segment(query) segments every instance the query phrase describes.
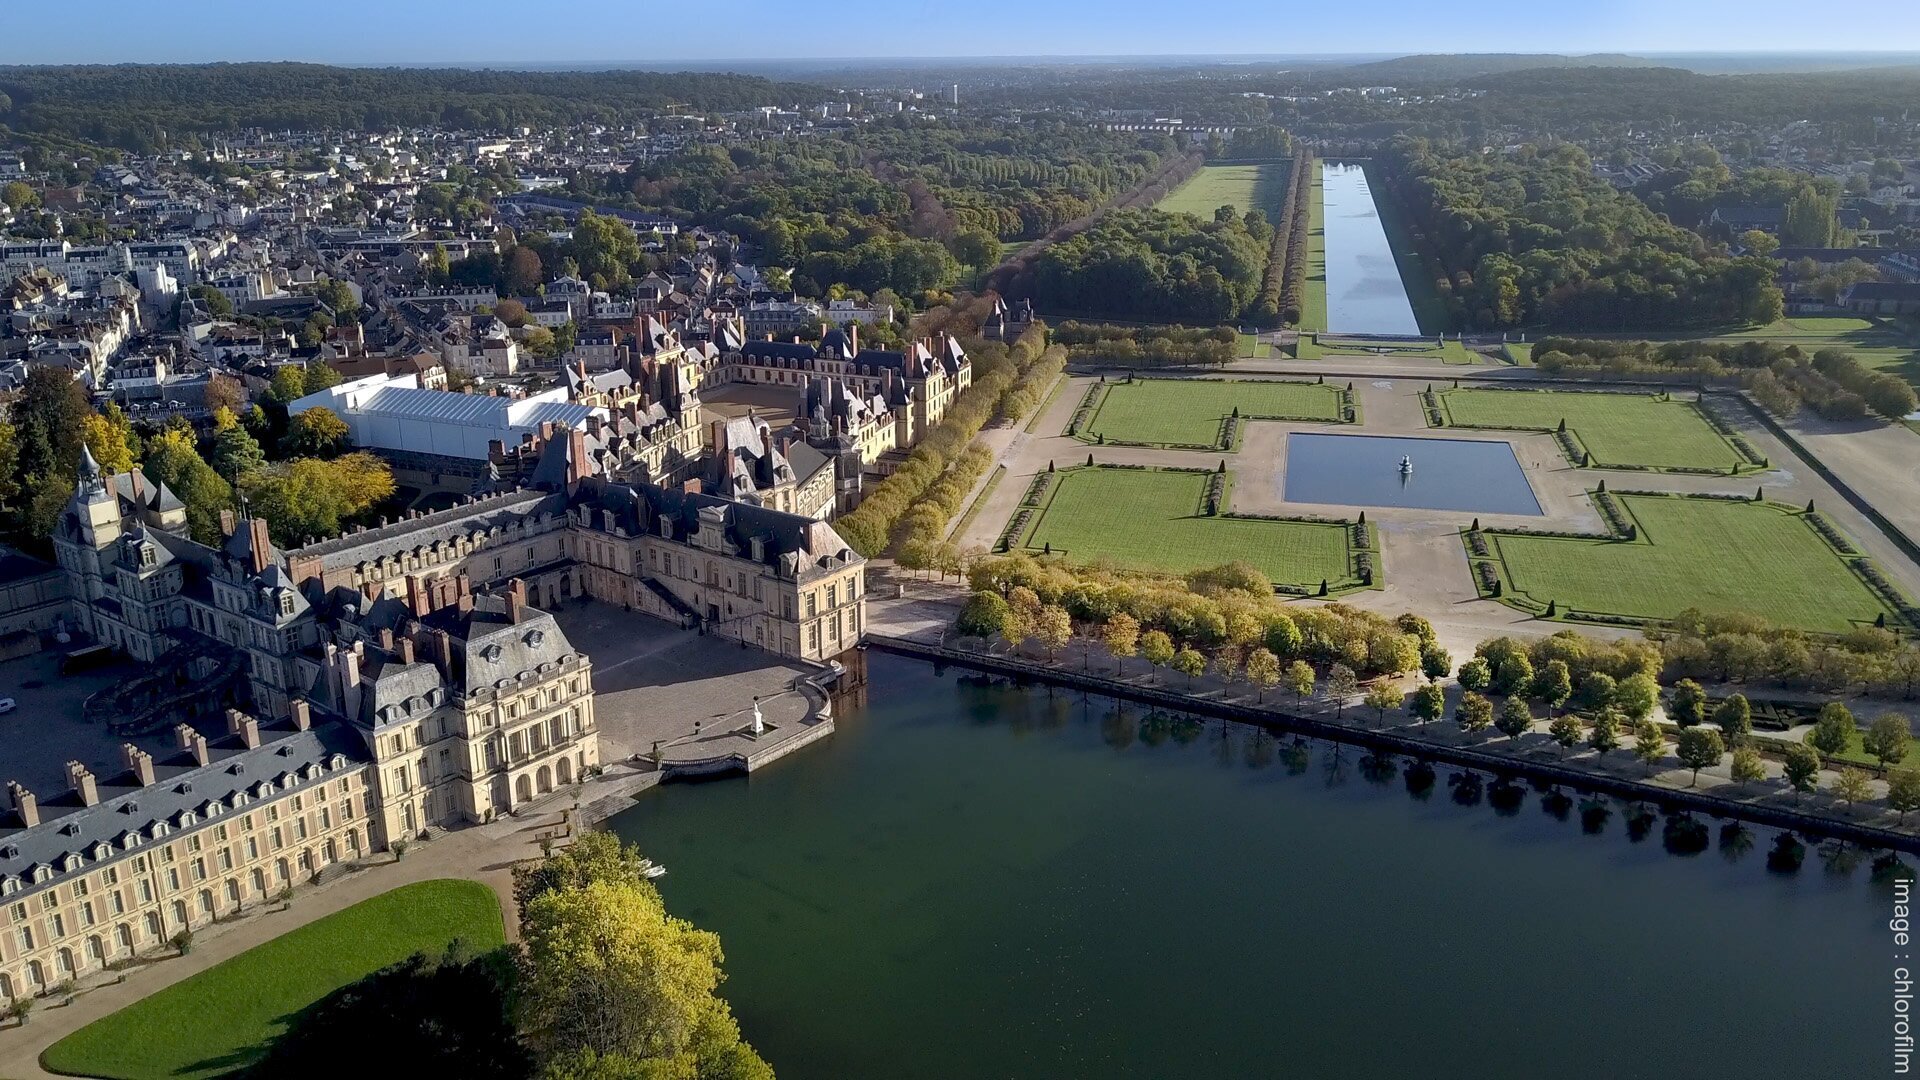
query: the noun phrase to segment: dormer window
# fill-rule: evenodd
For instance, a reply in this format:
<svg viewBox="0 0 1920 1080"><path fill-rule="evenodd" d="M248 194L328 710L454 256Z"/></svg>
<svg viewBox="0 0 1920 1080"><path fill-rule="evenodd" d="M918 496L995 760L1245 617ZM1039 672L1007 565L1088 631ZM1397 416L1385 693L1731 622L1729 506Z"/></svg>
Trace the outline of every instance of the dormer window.
<svg viewBox="0 0 1920 1080"><path fill-rule="evenodd" d="M538 648L544 640L544 632L538 629L529 632L524 639L526 645L531 648Z"/></svg>
<svg viewBox="0 0 1920 1080"><path fill-rule="evenodd" d="M502 647L497 644L489 644L482 648L481 653L482 658L489 662L497 662L503 653Z"/></svg>
<svg viewBox="0 0 1920 1080"><path fill-rule="evenodd" d="M278 607L280 615L291 615L294 611L295 603L292 591L283 589L278 591Z"/></svg>
<svg viewBox="0 0 1920 1080"><path fill-rule="evenodd" d="M151 545L143 544L138 546L138 565L143 568L149 568L155 565L156 559L155 553Z"/></svg>
<svg viewBox="0 0 1920 1080"><path fill-rule="evenodd" d="M0 859L6 859L10 860L19 858L20 854L20 849L15 845L7 845L0 848Z"/></svg>

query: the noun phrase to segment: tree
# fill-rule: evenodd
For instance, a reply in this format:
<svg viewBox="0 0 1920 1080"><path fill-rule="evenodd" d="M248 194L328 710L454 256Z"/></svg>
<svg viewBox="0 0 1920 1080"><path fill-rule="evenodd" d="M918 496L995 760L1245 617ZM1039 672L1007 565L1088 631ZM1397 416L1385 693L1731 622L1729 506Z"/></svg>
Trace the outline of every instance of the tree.
<svg viewBox="0 0 1920 1080"><path fill-rule="evenodd" d="M1549 735L1564 751L1570 749L1580 741L1584 732L1581 722L1575 714L1567 713L1557 717L1549 724Z"/></svg>
<svg viewBox="0 0 1920 1080"><path fill-rule="evenodd" d="M544 282L544 268L539 253L524 245L516 245L504 259L501 286L508 295L523 296L533 294Z"/></svg>
<svg viewBox="0 0 1920 1080"><path fill-rule="evenodd" d="M1436 681L1448 675L1452 670L1452 662L1449 653L1435 642L1429 642L1421 649L1420 664L1422 674L1431 682Z"/></svg>
<svg viewBox="0 0 1920 1080"><path fill-rule="evenodd" d="M1176 651L1171 639L1165 632L1158 630L1150 630L1142 635L1140 644L1141 654L1148 662L1152 671L1157 673L1157 668L1169 664L1173 661Z"/></svg>
<svg viewBox="0 0 1920 1080"><path fill-rule="evenodd" d="M1049 662L1053 659L1056 652L1072 640L1073 628L1071 617L1065 609L1056 605L1049 605L1042 608L1034 627L1035 635L1047 652Z"/></svg>
<svg viewBox="0 0 1920 1080"><path fill-rule="evenodd" d="M1718 764L1725 753L1725 745L1720 730L1703 726L1695 726L1681 729L1675 749L1680 762L1692 770L1692 779L1690 786L1696 785L1699 769Z"/></svg>
<svg viewBox="0 0 1920 1080"><path fill-rule="evenodd" d="M1491 684L1492 672L1488 663L1483 657L1474 657L1460 665L1457 678L1461 686L1466 690L1477 693L1486 691Z"/></svg>
<svg viewBox="0 0 1920 1080"><path fill-rule="evenodd" d="M1613 677L1603 672L1590 672L1579 681L1578 690L1578 699L1582 708L1591 711L1596 711L1609 707L1613 702L1617 684Z"/></svg>
<svg viewBox="0 0 1920 1080"><path fill-rule="evenodd" d="M1385 713L1389 709L1400 708L1404 696L1399 688L1391 680L1381 679L1370 686L1363 698L1365 704L1375 709L1377 722L1383 722Z"/></svg>
<svg viewBox="0 0 1920 1080"><path fill-rule="evenodd" d="M1762 758L1757 749L1749 744L1736 748L1733 753L1731 763L1731 775L1734 782L1741 785L1766 779L1766 769Z"/></svg>
<svg viewBox="0 0 1920 1080"><path fill-rule="evenodd" d="M1494 710L1491 700L1477 692L1469 691L1463 694L1456 709L1456 720L1462 731L1475 732L1480 731L1492 726L1494 719Z"/></svg>
<svg viewBox="0 0 1920 1080"><path fill-rule="evenodd" d="M1784 776L1797 794L1809 793L1815 790L1821 763L1818 753L1812 748L1803 744L1794 744L1788 747L1784 757Z"/></svg>
<svg viewBox="0 0 1920 1080"><path fill-rule="evenodd" d="M1356 674L1348 665L1336 662L1329 667L1327 679L1327 694L1336 706L1336 716L1343 715L1344 708L1358 689L1358 682Z"/></svg>
<svg viewBox="0 0 1920 1080"><path fill-rule="evenodd" d="M1593 722L1588 734L1587 742L1590 747L1602 755L1617 748L1619 744L1617 714L1610 707L1602 708L1595 714Z"/></svg>
<svg viewBox="0 0 1920 1080"><path fill-rule="evenodd" d="M1700 684L1691 679L1682 679L1675 685L1667 710L1668 717L1681 727L1689 727L1705 721L1707 697Z"/></svg>
<svg viewBox="0 0 1920 1080"><path fill-rule="evenodd" d="M7 183L4 187L0 187L0 202L17 213L38 206L40 201L38 194L26 183L15 180Z"/></svg>
<svg viewBox="0 0 1920 1080"><path fill-rule="evenodd" d="M495 318L510 328L516 329L528 325L530 318L524 303L517 299L510 298L500 300L493 305L492 312Z"/></svg>
<svg viewBox="0 0 1920 1080"><path fill-rule="evenodd" d="M1861 769L1849 766L1842 768L1830 786L1830 793L1845 803L1850 811L1853 804L1871 797L1872 791L1869 775Z"/></svg>
<svg viewBox="0 0 1920 1080"><path fill-rule="evenodd" d="M1272 651L1262 646L1255 646L1247 655L1245 666L1246 677L1257 689L1257 701L1263 701L1265 692L1279 684L1281 677L1281 668L1279 660Z"/></svg>
<svg viewBox="0 0 1920 1080"><path fill-rule="evenodd" d="M280 544L289 546L339 534L344 522L373 508L393 495L395 486L389 466L381 459L367 452L357 452L334 459L302 458L245 474L243 485L252 512L268 521L270 532Z"/></svg>
<svg viewBox="0 0 1920 1080"><path fill-rule="evenodd" d="M583 1054L609 1055L659 1063L649 1077L719 1075L736 1056L759 1061L743 1041L728 1004L715 993L721 978L722 954L718 937L667 914L657 890L645 882L594 880L586 884L543 891L525 900L521 921L526 969L519 1006L522 1030L535 1054L543 1060L573 1061ZM763 1061L752 1075L771 1076Z"/></svg>
<svg viewBox="0 0 1920 1080"><path fill-rule="evenodd" d="M1125 612L1117 612L1106 620L1102 628L1102 640L1110 655L1114 657L1118 667L1124 672L1124 659L1138 654L1141 633L1139 623L1133 616Z"/></svg>
<svg viewBox="0 0 1920 1080"><path fill-rule="evenodd" d="M1444 714L1445 704L1444 690L1436 683L1430 682L1416 687L1413 693L1408 707L1413 716L1423 723L1430 723L1436 721Z"/></svg>
<svg viewBox="0 0 1920 1080"><path fill-rule="evenodd" d="M1313 667L1304 660L1294 660L1288 666L1285 673L1285 681L1289 690L1294 693L1297 702L1313 694L1316 688L1317 676Z"/></svg>
<svg viewBox="0 0 1920 1080"><path fill-rule="evenodd" d="M1886 713L1877 718L1869 727L1862 737L1862 747L1879 761L1883 768L1900 763L1906 756L1911 738L1910 726L1906 717L1893 713Z"/></svg>
<svg viewBox="0 0 1920 1080"><path fill-rule="evenodd" d="M1530 689L1534 676L1533 666L1525 653L1517 653L1504 659L1494 670L1491 685L1493 691L1510 697L1519 694L1524 694Z"/></svg>
<svg viewBox="0 0 1920 1080"><path fill-rule="evenodd" d="M330 457L344 449L351 437L351 429L339 415L325 406L316 406L304 410L291 418L285 435L282 440L282 448L289 456L306 457Z"/></svg>
<svg viewBox="0 0 1920 1080"><path fill-rule="evenodd" d="M343 381L339 371L330 365L322 362L314 362L306 365L301 369L301 381L304 394L310 395L338 385Z"/></svg>
<svg viewBox="0 0 1920 1080"><path fill-rule="evenodd" d="M1620 680L1617 685L1613 697L1613 704L1623 712L1630 720L1637 721L1648 717L1658 702L1659 688L1653 676L1644 672L1637 672Z"/></svg>
<svg viewBox="0 0 1920 1080"><path fill-rule="evenodd" d="M205 404L210 412L224 408L237 415L244 410L248 402L244 386L239 380L223 373L217 372L210 374L203 391Z"/></svg>
<svg viewBox="0 0 1920 1080"><path fill-rule="evenodd" d="M275 369L264 396L271 402L284 406L306 394L306 374L303 366L296 364L284 364Z"/></svg>
<svg viewBox="0 0 1920 1080"><path fill-rule="evenodd" d="M1829 756L1840 754L1848 749L1857 731L1857 725L1849 709L1842 702L1832 701L1823 706L1813 728L1807 735L1805 741L1816 749Z"/></svg>
<svg viewBox="0 0 1920 1080"><path fill-rule="evenodd" d="M1566 704L1573 692L1569 666L1565 660L1556 658L1548 661L1536 674L1533 691L1548 707L1551 712L1556 712Z"/></svg>
<svg viewBox="0 0 1920 1080"><path fill-rule="evenodd" d="M1665 757L1666 742L1664 733L1658 724L1649 719L1642 719L1634 725L1635 740L1632 749L1635 756L1647 766L1650 775L1654 767Z"/></svg>
<svg viewBox="0 0 1920 1080"><path fill-rule="evenodd" d="M1524 697L1515 694L1506 698L1501 705L1496 723L1498 730L1512 739L1517 739L1531 729L1535 719Z"/></svg>
<svg viewBox="0 0 1920 1080"><path fill-rule="evenodd" d="M317 283L314 288L314 295L333 312L336 321L342 323L356 321L360 305L351 286L341 280L333 278L326 278Z"/></svg>
<svg viewBox="0 0 1920 1080"><path fill-rule="evenodd" d="M188 294L200 303L209 314L217 318L228 318L234 315L234 307L229 297L209 285L200 284L189 287Z"/></svg>
<svg viewBox="0 0 1920 1080"><path fill-rule="evenodd" d="M1172 659L1171 666L1189 677L1189 687L1193 685L1194 679L1206 670L1206 657L1192 647L1182 647Z"/></svg>
<svg viewBox="0 0 1920 1080"><path fill-rule="evenodd" d="M244 428L236 424L220 430L213 440L209 463L223 476L236 484L241 477L265 466L265 456L258 443Z"/></svg>
<svg viewBox="0 0 1920 1080"><path fill-rule="evenodd" d="M75 476L91 407L85 392L65 368L50 364L31 364L12 411L19 451L19 468L22 476L58 477L62 481L70 481Z"/></svg>
<svg viewBox="0 0 1920 1080"><path fill-rule="evenodd" d="M115 404L109 404L103 413L89 414L84 421L84 439L104 477L128 472L133 466L139 442L126 415Z"/></svg>
<svg viewBox="0 0 1920 1080"><path fill-rule="evenodd" d="M1728 745L1740 745L1752 730L1750 704L1743 694L1734 694L1724 700L1713 711L1713 722L1720 728Z"/></svg>
<svg viewBox="0 0 1920 1080"><path fill-rule="evenodd" d="M978 591L970 594L956 621L956 631L964 635L989 638L997 637L1009 611L1007 601L995 591Z"/></svg>
<svg viewBox="0 0 1920 1080"><path fill-rule="evenodd" d="M219 513L232 505L233 487L198 455L192 432L179 428L168 428L149 441L143 471L149 479L167 486L185 507L190 532L194 539L204 544L217 544L221 537Z"/></svg>
<svg viewBox="0 0 1920 1080"><path fill-rule="evenodd" d="M1910 766L1891 770L1887 774L1888 791L1887 801L1890 808L1898 812L1902 823L1906 813L1920 808L1920 768Z"/></svg>

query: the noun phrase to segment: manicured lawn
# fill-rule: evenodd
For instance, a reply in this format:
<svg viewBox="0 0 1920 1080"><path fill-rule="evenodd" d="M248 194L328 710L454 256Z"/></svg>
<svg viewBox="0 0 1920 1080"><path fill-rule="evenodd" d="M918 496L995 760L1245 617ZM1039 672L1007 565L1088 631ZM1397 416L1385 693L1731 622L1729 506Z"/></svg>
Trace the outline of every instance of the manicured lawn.
<svg viewBox="0 0 1920 1080"><path fill-rule="evenodd" d="M1131 382L1110 383L1087 425L1086 437L1102 436L1111 443L1217 447L1222 423L1237 408L1242 418L1260 417L1337 422L1342 418L1341 394L1335 385L1273 380L1230 380L1136 379Z"/></svg>
<svg viewBox="0 0 1920 1080"><path fill-rule="evenodd" d="M1105 558L1131 568L1183 572L1242 559L1259 569L1277 584L1316 586L1324 579L1337 588L1352 581L1348 527L1336 524L1209 517L1200 513L1209 478L1203 473L1103 468L1077 468L1057 473L1050 500L1024 539L1024 546L1037 552L1050 544L1053 551L1090 562Z"/></svg>
<svg viewBox="0 0 1920 1080"><path fill-rule="evenodd" d="M1553 600L1563 614L1568 610L1664 620L1691 606L1710 612L1747 612L1780 624L1815 632L1839 632L1893 614L1796 510L1775 504L1654 496L1615 495L1640 527L1637 540L1624 542L1488 533L1495 554L1503 565L1507 589L1543 606Z"/></svg>
<svg viewBox="0 0 1920 1080"><path fill-rule="evenodd" d="M1287 162L1250 165L1206 165L1160 201L1155 208L1167 212L1189 213L1210 221L1220 205L1233 205L1242 216L1251 209L1264 209L1270 220L1277 218L1285 201L1286 187L1291 166Z"/></svg>
<svg viewBox="0 0 1920 1080"><path fill-rule="evenodd" d="M1647 394L1538 390L1454 389L1436 394L1450 425L1513 430L1555 430L1563 419L1570 431L1588 451L1593 465L1664 469L1683 468L1724 470L1748 464L1743 456L1701 416L1695 403L1673 400L1663 401Z"/></svg>
<svg viewBox="0 0 1920 1080"><path fill-rule="evenodd" d="M1311 179L1308 223L1309 229L1306 253L1307 263L1301 301L1302 308L1300 326L1304 330L1322 331L1328 328L1326 260L1325 253L1324 195L1321 167L1316 163Z"/></svg>
<svg viewBox="0 0 1920 1080"><path fill-rule="evenodd" d="M421 951L439 952L457 937L485 950L505 943L502 916L496 896L485 884L458 880L436 880L407 885L291 931L82 1028L46 1050L44 1065L59 1072L137 1080L220 1077L250 1064L283 1029L290 1017L328 994ZM342 1074L364 1068L379 1071L367 1048L342 1048Z"/></svg>

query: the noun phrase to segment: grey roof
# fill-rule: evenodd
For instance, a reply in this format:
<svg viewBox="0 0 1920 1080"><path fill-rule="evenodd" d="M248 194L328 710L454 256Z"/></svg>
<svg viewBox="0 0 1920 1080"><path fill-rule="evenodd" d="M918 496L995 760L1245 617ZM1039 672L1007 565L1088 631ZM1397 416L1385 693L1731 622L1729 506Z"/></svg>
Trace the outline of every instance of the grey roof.
<svg viewBox="0 0 1920 1080"><path fill-rule="evenodd" d="M554 496L540 491L520 490L479 499L464 505L362 532L350 533L302 547L291 554L295 556L321 556L323 568L332 569L378 559L478 531L507 526L520 521ZM563 503L555 501L554 512L562 512Z"/></svg>
<svg viewBox="0 0 1920 1080"><path fill-rule="evenodd" d="M42 824L25 830L10 811L0 827L0 876L20 877L22 886L32 887L28 876L36 865L53 868L56 882L63 874L61 864L69 854L78 854L91 864L103 853L114 858L129 851L121 842L130 833L140 834L134 852L151 840L154 822L165 822L170 830L181 828L183 812L193 812L204 821L210 802L231 811L237 793L251 799L262 781L280 787L282 778L292 773L295 787L321 780L332 772L329 764L338 754L351 766L368 760L363 741L342 723L322 723L307 731L262 731L262 745L249 750L230 737L210 746L210 763L202 767L183 752L155 762L156 784L139 788L129 772L98 778L99 802L83 807L73 793L37 792ZM326 771L304 780L301 775L316 766ZM101 852L100 844L111 845L111 852Z"/></svg>

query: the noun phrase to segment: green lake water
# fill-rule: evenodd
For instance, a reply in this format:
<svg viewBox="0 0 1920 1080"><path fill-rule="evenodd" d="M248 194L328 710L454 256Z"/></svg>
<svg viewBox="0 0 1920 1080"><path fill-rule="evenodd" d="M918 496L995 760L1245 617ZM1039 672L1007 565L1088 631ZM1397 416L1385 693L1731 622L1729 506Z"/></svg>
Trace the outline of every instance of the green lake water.
<svg viewBox="0 0 1920 1080"><path fill-rule="evenodd" d="M1235 725L1151 719L1138 706L1008 685L872 652L870 704L844 713L833 737L750 778L666 787L646 795L612 827L671 870L660 882L670 910L722 935L730 978L723 988L750 1039L785 1080L1131 1077L1461 1078L1512 1080L1872 1077L1891 1073L1891 894L1862 865L1837 873L1812 851L1796 876L1766 870L1767 830L1737 859L1715 847L1685 858L1664 851L1660 826L1634 842L1618 806L1595 834L1583 831L1579 805L1563 820L1543 810L1541 794L1457 803L1444 768L1424 799L1410 795L1402 770L1370 774L1356 749L1305 748Z"/></svg>

